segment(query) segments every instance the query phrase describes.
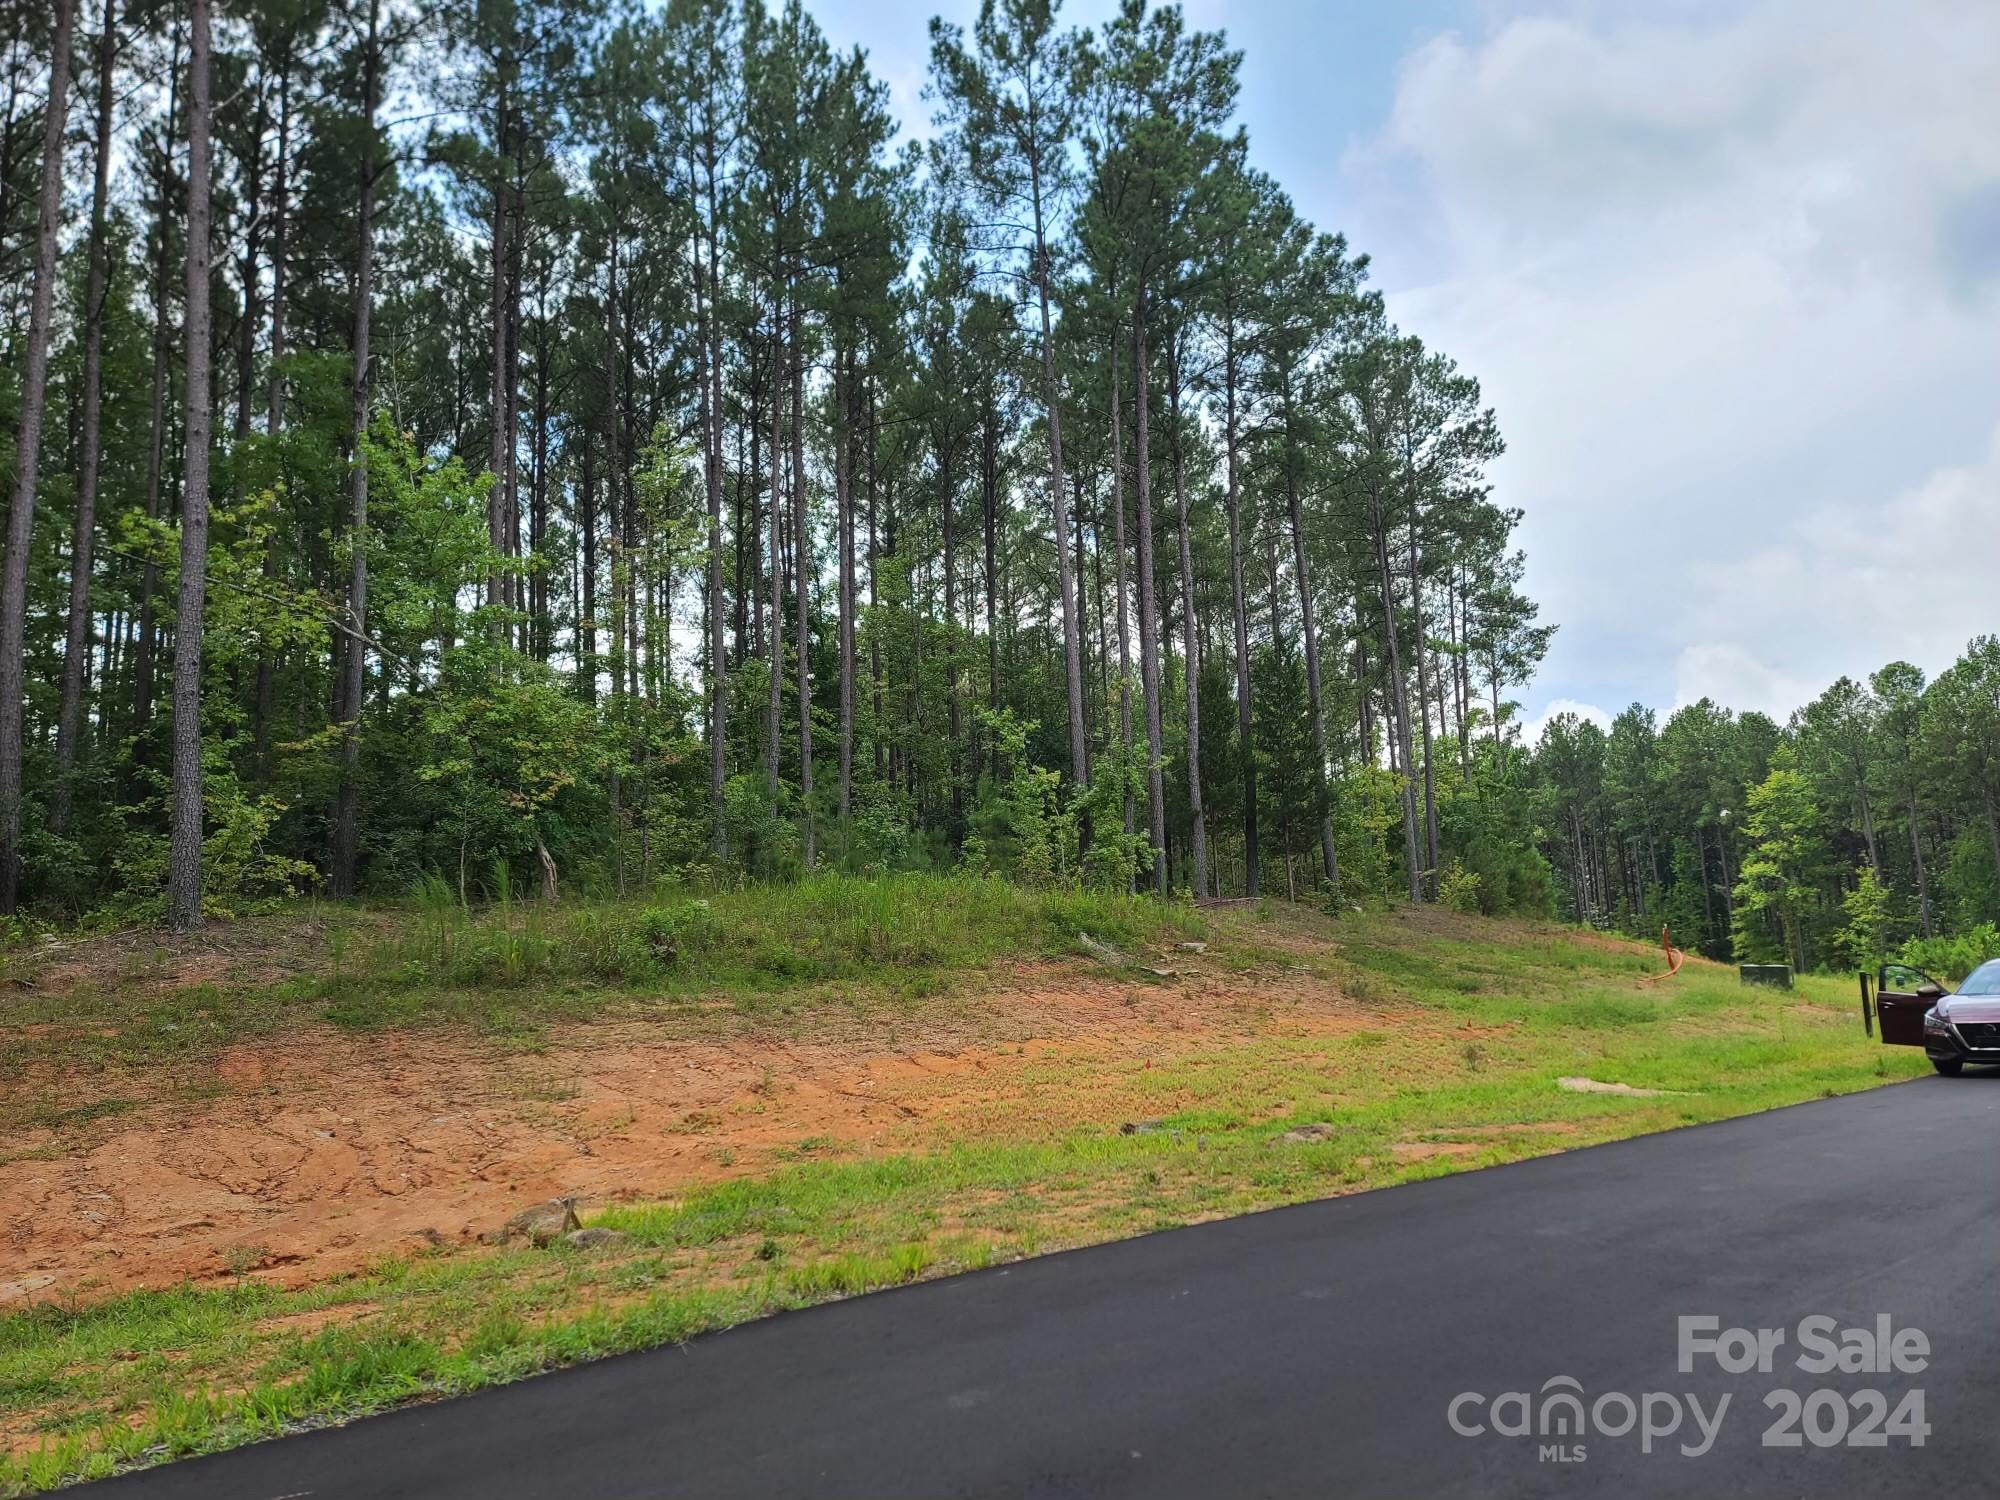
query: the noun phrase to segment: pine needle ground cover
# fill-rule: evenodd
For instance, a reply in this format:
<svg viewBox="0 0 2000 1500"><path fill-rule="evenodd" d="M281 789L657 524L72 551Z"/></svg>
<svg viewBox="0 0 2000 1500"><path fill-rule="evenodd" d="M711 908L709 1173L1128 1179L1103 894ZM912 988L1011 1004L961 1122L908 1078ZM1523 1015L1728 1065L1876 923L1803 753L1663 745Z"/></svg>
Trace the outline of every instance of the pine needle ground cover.
<svg viewBox="0 0 2000 1500"><path fill-rule="evenodd" d="M1572 929L1404 909L1331 917L1281 904L1210 908L1022 890L992 879L907 877L699 895L668 887L636 902L461 909L454 899L355 913L290 912L179 944L128 934L14 962L0 1020L0 1201L0 1492L30 1491L688 1336L769 1312L1048 1251L1745 1113L1912 1076L1923 1058L1865 1040L1849 983L1808 977L1795 995L1743 988L1729 969L1696 961L1664 983L1658 952ZM585 1224L617 1231L607 1244L489 1245L481 1239L526 1204L574 1193ZM1579 1092L1562 1078L1621 1085L1631 1093Z"/></svg>

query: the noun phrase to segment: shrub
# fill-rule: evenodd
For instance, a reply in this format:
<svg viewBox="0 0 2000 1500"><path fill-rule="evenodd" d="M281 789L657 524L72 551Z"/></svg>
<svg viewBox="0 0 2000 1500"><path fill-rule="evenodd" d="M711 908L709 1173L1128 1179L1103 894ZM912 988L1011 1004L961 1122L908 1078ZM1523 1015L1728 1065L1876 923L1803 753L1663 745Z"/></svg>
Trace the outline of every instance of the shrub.
<svg viewBox="0 0 2000 1500"><path fill-rule="evenodd" d="M1940 978L1955 982L1961 980L1984 961L2000 956L2000 930L1993 922L1987 922L1954 936L1909 939L1895 955L1899 961Z"/></svg>
<svg viewBox="0 0 2000 1500"><path fill-rule="evenodd" d="M1467 914L1475 914L1481 910L1481 879L1479 875L1468 871L1459 863L1455 861L1445 869L1439 884L1439 900L1451 911Z"/></svg>
<svg viewBox="0 0 2000 1500"><path fill-rule="evenodd" d="M653 906L642 911L632 924L630 961L625 966L627 978L652 968L673 968L689 956L708 950L721 936L721 925L707 900L691 900L671 906Z"/></svg>

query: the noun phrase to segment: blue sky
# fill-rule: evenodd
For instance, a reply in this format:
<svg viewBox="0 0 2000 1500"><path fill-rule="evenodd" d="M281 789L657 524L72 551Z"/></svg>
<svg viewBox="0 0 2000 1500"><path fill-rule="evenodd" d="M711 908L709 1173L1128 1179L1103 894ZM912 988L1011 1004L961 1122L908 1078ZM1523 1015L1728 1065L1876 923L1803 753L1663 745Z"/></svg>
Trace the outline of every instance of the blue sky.
<svg viewBox="0 0 2000 1500"><path fill-rule="evenodd" d="M1977 632L2000 630L2000 3L1914 0L1345 0L1187 0L1195 25L1224 28L1245 53L1243 111L1257 162L1284 182L1303 212L1370 255L1393 316L1481 378L1510 446L1495 472L1499 498L1525 509L1530 591L1562 631L1526 707L1609 713L1636 699L1665 711L1702 696L1783 716L1841 673L1859 676L1900 657L1935 673ZM822 0L813 8L835 43L865 45L904 119L921 119L929 15L969 22L976 5ZM1067 18L1092 24L1111 7L1072 0Z"/></svg>

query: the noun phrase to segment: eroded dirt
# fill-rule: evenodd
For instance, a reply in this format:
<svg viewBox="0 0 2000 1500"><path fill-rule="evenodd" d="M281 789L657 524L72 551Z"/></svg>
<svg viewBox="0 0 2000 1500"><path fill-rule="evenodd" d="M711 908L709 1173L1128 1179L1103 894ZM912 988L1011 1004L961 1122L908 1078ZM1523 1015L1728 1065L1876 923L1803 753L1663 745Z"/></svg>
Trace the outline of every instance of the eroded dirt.
<svg viewBox="0 0 2000 1500"><path fill-rule="evenodd" d="M855 1016L777 1027L681 1008L656 1020L603 1022L557 1030L544 1050L525 1055L456 1031L355 1034L324 1025L226 1049L197 1093L157 1099L81 1124L13 1132L0 1147L0 1305L245 1274L300 1285L433 1243L464 1243L534 1200L576 1193L588 1209L619 1198L667 1199L686 1187L819 1154L864 1154L1006 1131L1012 1137L1129 1117L1138 1106L1133 1080L1155 1062L1225 1038L1331 1033L1384 1025L1385 1013L1297 975L1240 977L1208 969L1160 986L1071 966L1025 965L980 979L976 1004L953 1006L951 1018Z"/></svg>

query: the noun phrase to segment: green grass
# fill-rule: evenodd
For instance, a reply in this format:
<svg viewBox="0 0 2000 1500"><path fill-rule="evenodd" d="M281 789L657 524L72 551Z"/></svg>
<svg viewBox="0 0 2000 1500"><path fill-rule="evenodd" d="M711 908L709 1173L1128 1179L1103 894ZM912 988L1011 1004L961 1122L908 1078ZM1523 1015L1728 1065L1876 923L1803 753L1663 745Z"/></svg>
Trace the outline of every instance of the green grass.
<svg viewBox="0 0 2000 1500"><path fill-rule="evenodd" d="M1268 984L1240 1027L1161 1057L1049 1055L1028 1062L1022 1084L1073 1104L1077 1125L1005 1119L990 1139L934 1138L923 1149L865 1158L821 1138L803 1138L777 1170L692 1191L672 1201L615 1206L595 1219L632 1237L610 1252L463 1251L386 1261L360 1275L292 1292L251 1280L36 1307L0 1319L0 1418L39 1450L0 1464L0 1494L26 1491L382 1408L413 1396L457 1393L604 1353L671 1341L769 1312L1046 1251L1838 1094L1920 1072L1922 1056L1864 1041L1846 981L1806 978L1802 997L1743 987L1720 966L1691 963L1678 978L1649 985L1658 956L1555 929L1401 911L1340 919L1249 908L1195 917L1150 903L1033 895L981 882L827 882L779 892L711 896L709 937L649 982L663 998L718 992L753 1005L843 982L900 962L943 976L1005 956L1066 953L1078 928L1135 951L1202 930L1216 972L1249 972ZM336 979L382 1001L355 1024L492 1024L488 1011L454 1009L432 965L503 940L490 913L432 937L406 933ZM1261 1007L1298 973L1334 980L1381 1020L1334 1034L1260 1025ZM528 1017L565 1013L543 990L577 983L574 957L548 956L510 991ZM1572 1074L1673 1092L1651 1099L1565 1092L1555 1079ZM633 908L587 908L543 919L568 936ZM334 990L294 988L283 1014L316 1017ZM767 964L787 944L802 951L792 990ZM1306 1144L1281 1138L1309 1123L1331 1128Z"/></svg>
<svg viewBox="0 0 2000 1500"><path fill-rule="evenodd" d="M520 991L525 1005L540 1006L564 986L669 997L721 993L751 997L836 981L877 984L985 964L997 957L1074 953L1081 930L1113 943L1145 943L1168 931L1199 932L1202 923L1192 909L1119 895L1028 889L992 878L906 874L864 879L826 875L783 886L698 892L665 882L647 900L550 907L501 903L473 913L437 893L397 942L376 943L354 967L329 977L321 990L339 996L340 1020L361 1025L400 1023L429 1014L440 990Z"/></svg>
<svg viewBox="0 0 2000 1500"><path fill-rule="evenodd" d="M164 947L141 947L125 966L55 990L29 989L11 998L0 1038L0 1075L19 1075L38 1065L151 1067L200 1056L232 1043L320 1020L357 1030L463 1024L527 1047L538 1046L550 1024L719 996L752 1013L782 1012L832 986L853 1002L931 1000L950 975L1001 959L1075 954L1079 931L1124 948L1202 934L1205 924L1192 907L1111 894L1029 890L997 879L903 873L871 879L825 876L785 886L698 892L667 882L645 899L555 905L503 901L467 910L440 884L412 907L353 914L333 909L291 939L307 972L272 982L205 982L160 988L152 975L169 956ZM0 1102L0 1128L52 1109L47 1099Z"/></svg>

